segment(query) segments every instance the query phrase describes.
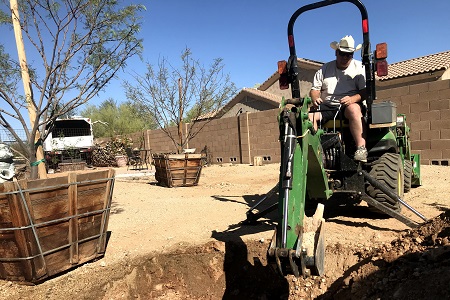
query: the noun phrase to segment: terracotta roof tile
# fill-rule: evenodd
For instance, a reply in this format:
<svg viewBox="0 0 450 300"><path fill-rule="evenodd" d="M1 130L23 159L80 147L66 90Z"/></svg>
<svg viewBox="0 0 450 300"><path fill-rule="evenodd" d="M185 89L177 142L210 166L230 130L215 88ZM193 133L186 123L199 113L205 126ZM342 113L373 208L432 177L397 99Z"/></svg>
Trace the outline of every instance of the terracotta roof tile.
<svg viewBox="0 0 450 300"><path fill-rule="evenodd" d="M378 79L382 81L396 78L419 74L431 72L441 70L447 70L450 66L450 51L447 51L416 58L395 63L389 65L388 70L388 76L378 77Z"/></svg>
<svg viewBox="0 0 450 300"><path fill-rule="evenodd" d="M265 99L270 100L279 104L281 101L282 96L278 96L268 92L259 90L254 88L243 88L240 93L245 92L247 92L254 95L265 98Z"/></svg>
<svg viewBox="0 0 450 300"><path fill-rule="evenodd" d="M238 100L246 94L251 94L260 98L267 100L271 102L275 105L279 105L282 97L273 94L268 92L259 90L254 88L243 88L239 93L234 96L232 100L231 100L226 104L222 107L215 111L210 112L202 115L197 118L197 120L203 120L212 118L219 117L235 104Z"/></svg>
<svg viewBox="0 0 450 300"><path fill-rule="evenodd" d="M219 110L213 110L215 111L208 112L204 114L199 116L195 119L196 121L203 120L207 119L214 118Z"/></svg>

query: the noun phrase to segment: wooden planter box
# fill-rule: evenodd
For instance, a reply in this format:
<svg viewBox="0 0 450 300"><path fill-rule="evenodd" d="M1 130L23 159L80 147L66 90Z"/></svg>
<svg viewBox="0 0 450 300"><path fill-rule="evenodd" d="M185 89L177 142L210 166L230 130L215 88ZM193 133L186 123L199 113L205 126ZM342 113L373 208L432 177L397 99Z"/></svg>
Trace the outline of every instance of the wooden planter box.
<svg viewBox="0 0 450 300"><path fill-rule="evenodd" d="M0 278L5 280L24 281L32 283L38 283L49 277L84 263L103 256L106 249L107 230L114 183L114 170L80 172L71 172L47 179L29 180L22 180L0 184Z"/></svg>
<svg viewBox="0 0 450 300"><path fill-rule="evenodd" d="M202 168L202 159L201 154L191 154L188 153L184 154L153 154L152 157L155 167L155 178L160 185L168 187L191 186L197 185L199 180Z"/></svg>

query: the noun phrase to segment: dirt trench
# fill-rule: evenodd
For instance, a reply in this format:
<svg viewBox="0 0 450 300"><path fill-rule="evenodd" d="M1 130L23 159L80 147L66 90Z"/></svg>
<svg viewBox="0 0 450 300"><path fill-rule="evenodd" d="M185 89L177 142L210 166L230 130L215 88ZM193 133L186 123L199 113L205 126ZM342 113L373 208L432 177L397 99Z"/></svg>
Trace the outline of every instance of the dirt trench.
<svg viewBox="0 0 450 300"><path fill-rule="evenodd" d="M166 254L140 258L131 262L126 266L123 278L107 283L107 293L100 293L98 299L263 299L450 299L450 210L415 229L406 231L397 239L389 243L372 247L352 248L338 244L328 246L326 250L326 274L321 277L297 278L291 275L282 278L267 262L266 255L269 241L249 241L235 240L224 242L210 242L199 247L191 247ZM88 293L93 296L94 291Z"/></svg>
<svg viewBox="0 0 450 300"><path fill-rule="evenodd" d="M402 232L401 237L391 242L372 247L354 248L340 244L329 245L326 250L325 275L320 277L297 278L291 275L282 278L267 262L266 255L269 241L244 241L237 239L226 241L212 241L200 246L186 247L179 245L178 249L166 254L158 254L125 260L114 266L105 266L76 277L67 276L67 285L75 287L87 286L91 276L99 276L89 284L89 289L72 290L73 299L156 299L160 300L193 299L437 299L449 299L450 289L450 211L447 211L415 229ZM62 299L63 295L59 291L50 289L45 293L36 290L32 299ZM31 299L31 294L22 293L18 293L4 299Z"/></svg>

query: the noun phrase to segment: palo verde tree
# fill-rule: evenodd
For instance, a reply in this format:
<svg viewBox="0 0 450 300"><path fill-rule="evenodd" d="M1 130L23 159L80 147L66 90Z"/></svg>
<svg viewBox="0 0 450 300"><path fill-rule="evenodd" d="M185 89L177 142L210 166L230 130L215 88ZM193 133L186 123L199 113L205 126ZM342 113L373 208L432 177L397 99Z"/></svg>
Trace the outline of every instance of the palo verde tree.
<svg viewBox="0 0 450 300"><path fill-rule="evenodd" d="M160 129L164 131L173 142L178 152L182 150L190 139L196 136L211 119L201 118L207 113L215 112L227 102L229 101L236 91L235 85L231 81L229 75L224 73L224 66L222 58L215 58L208 68L201 64L199 60L193 58L190 49L186 48L181 55L181 63L178 68L166 58L160 59L156 68L148 63L145 75L134 74L134 83L125 82L126 95L129 100L141 106L143 110L148 111L157 123ZM190 122L187 134L183 135L182 126L183 122ZM174 126L178 127L177 134L169 128Z"/></svg>
<svg viewBox="0 0 450 300"><path fill-rule="evenodd" d="M19 19L22 34L29 63L31 96L20 96L20 63L14 59L18 54L6 53L5 48L0 47L0 99L3 103L0 109L0 126L8 130L17 141L32 165L36 164L35 137L40 131L42 140L46 138L48 131L46 131L59 116L65 115L93 98L125 67L128 59L142 52L142 42L138 37L140 26L140 12L146 8L141 5L136 5L124 0L60 0L56 1L40 0L20 0L17 12L10 7L10 1L0 0L0 22L3 27L12 27L11 19ZM26 141L21 140L11 124L19 123L26 133ZM25 109L31 106L36 113L34 119L30 120ZM32 168L32 178L37 177L36 168ZM12 30L5 30L2 35L13 34ZM34 124L33 128L28 124Z"/></svg>

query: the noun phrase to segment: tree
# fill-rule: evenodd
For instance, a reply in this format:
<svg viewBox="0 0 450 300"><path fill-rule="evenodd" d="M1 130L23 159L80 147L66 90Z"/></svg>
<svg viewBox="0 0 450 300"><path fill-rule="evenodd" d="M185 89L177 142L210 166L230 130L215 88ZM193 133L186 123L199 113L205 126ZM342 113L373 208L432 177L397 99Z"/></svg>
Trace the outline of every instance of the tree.
<svg viewBox="0 0 450 300"><path fill-rule="evenodd" d="M216 111L229 101L236 91L236 87L230 80L229 75L224 75L224 65L221 58L215 58L207 69L197 60L193 58L190 49L186 48L181 55L181 66L177 68L170 63L167 58L163 58L158 61L157 68L147 63L147 70L144 75L134 74L135 84L125 82L126 95L128 99L150 113L161 128L173 142L178 152L182 150L189 140L196 136L211 119L206 120L201 118L204 114ZM185 138L181 129L184 121L190 122L189 130ZM175 125L178 129L176 135L169 129Z"/></svg>
<svg viewBox="0 0 450 300"><path fill-rule="evenodd" d="M0 46L0 99L6 103L0 110L0 126L8 130L16 139L20 147L28 157L31 163L36 162L35 138L38 133L42 133L42 140L46 139L48 132L44 129L51 125L58 117L66 114L89 101L105 88L118 72L124 68L128 59L142 52L142 41L137 36L140 29L139 12L146 8L141 5L127 4L129 1L105 0L64 0L58 1L24 0L19 7L19 15L12 15L20 20L21 29L27 46L27 56L32 58L33 64L29 66L32 92L29 100L18 94L20 78L20 64ZM0 12L0 21L3 26L11 26L11 17L7 18L10 9L8 0L1 0L4 5ZM35 126L29 126L23 108L30 104L35 107L36 117L29 122ZM26 141L22 141L10 123L18 121L26 132ZM32 179L37 176L36 169L32 167Z"/></svg>
<svg viewBox="0 0 450 300"><path fill-rule="evenodd" d="M156 125L151 116L148 116L137 107L130 102L126 102L119 105L111 98L105 100L98 106L88 105L81 113L82 116L90 118L93 123L94 137L114 137L118 135L125 135L148 129L155 129Z"/></svg>

